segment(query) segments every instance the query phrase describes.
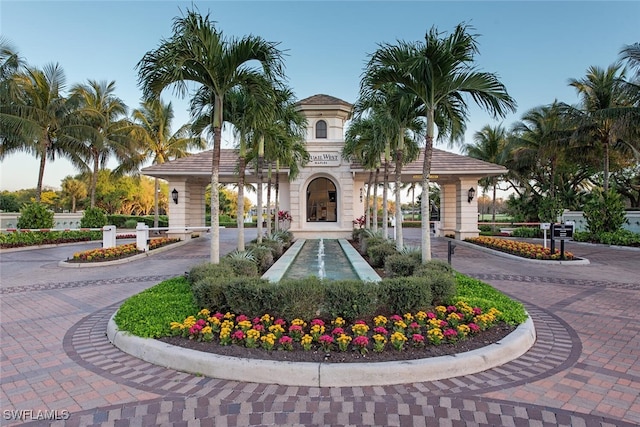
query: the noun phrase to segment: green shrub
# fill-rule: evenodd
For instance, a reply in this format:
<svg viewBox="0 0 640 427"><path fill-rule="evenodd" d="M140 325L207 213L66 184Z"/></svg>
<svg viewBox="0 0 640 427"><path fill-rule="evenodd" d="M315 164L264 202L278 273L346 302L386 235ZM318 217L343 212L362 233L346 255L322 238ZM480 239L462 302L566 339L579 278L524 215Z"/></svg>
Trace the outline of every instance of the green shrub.
<svg viewBox="0 0 640 427"><path fill-rule="evenodd" d="M430 288L434 305L436 305L444 303L456 294L456 281L452 271L446 271L444 266L449 264L439 262L441 263L431 263L426 269L424 264L414 272L414 276L423 277Z"/></svg>
<svg viewBox="0 0 640 427"><path fill-rule="evenodd" d="M277 307L279 301L275 290L276 285L265 279L258 278L238 277L228 280L226 285L223 289L223 293L230 310L235 313L241 313L251 317L261 316L267 312L273 307Z"/></svg>
<svg viewBox="0 0 640 427"><path fill-rule="evenodd" d="M149 338L156 338L171 335L170 326L171 321L181 320L197 312L197 308L194 304L188 281L183 277L177 277L160 283L126 300L119 309L114 319L119 329L140 337Z"/></svg>
<svg viewBox="0 0 640 427"><path fill-rule="evenodd" d="M96 207L92 208L87 208L84 212L80 223L82 228L101 228L107 224L107 217L105 212L103 209Z"/></svg>
<svg viewBox="0 0 640 427"><path fill-rule="evenodd" d="M275 316L290 320L298 318L309 321L318 316L324 300L325 289L328 285L316 277L308 277L310 278L291 280L283 280L274 286L277 298L277 306L272 309L274 317Z"/></svg>
<svg viewBox="0 0 640 427"><path fill-rule="evenodd" d="M274 258L276 258L276 259L282 255L284 251L284 245L282 241L274 238L264 238L262 241L262 245L268 247L272 249Z"/></svg>
<svg viewBox="0 0 640 427"><path fill-rule="evenodd" d="M20 215L17 222L17 228L22 229L49 229L54 227L54 212L48 209L44 204L38 203L31 203L23 207L20 212Z"/></svg>
<svg viewBox="0 0 640 427"><path fill-rule="evenodd" d="M398 253L398 252L394 243L389 241L388 241L371 246L368 246L367 253L370 260L371 265L376 268L384 266L385 260L388 256L393 255Z"/></svg>
<svg viewBox="0 0 640 427"><path fill-rule="evenodd" d="M399 276L404 277L413 275L415 268L420 265L420 261L410 254L394 254L386 257L384 264L385 272L388 277L397 277Z"/></svg>
<svg viewBox="0 0 640 427"><path fill-rule="evenodd" d="M205 276L191 284L193 303L200 309L206 308L213 311L218 311L225 313L231 310L230 305L227 301L225 293L225 289L231 279L230 277Z"/></svg>
<svg viewBox="0 0 640 427"><path fill-rule="evenodd" d="M584 216L587 223L587 229L593 235L597 235L603 232L613 232L618 231L627 220L624 208L624 204L619 194L612 189L605 193L598 189L593 191L591 199L584 205Z"/></svg>
<svg viewBox="0 0 640 427"><path fill-rule="evenodd" d="M233 277L236 275L232 265L228 263L224 263L214 264L208 262L199 264L191 268L187 276L190 284L192 285L205 278L228 278Z"/></svg>
<svg viewBox="0 0 640 427"><path fill-rule="evenodd" d="M364 282L357 280L340 280L327 283L324 302L323 314L332 318L341 317L348 321L352 321L360 318L364 318L372 315L375 311L378 305L377 298L377 285L373 283Z"/></svg>
<svg viewBox="0 0 640 427"><path fill-rule="evenodd" d="M258 266L255 260L250 258L230 257L225 257L221 259L221 264L225 264L230 265L232 269L235 276L246 277L255 277L259 276Z"/></svg>
<svg viewBox="0 0 640 427"><path fill-rule="evenodd" d="M428 274L432 271L438 271L447 273L453 275L454 271L451 265L444 261L436 259L432 259L423 263L417 267L414 271L414 275L423 275Z"/></svg>
<svg viewBox="0 0 640 427"><path fill-rule="evenodd" d="M451 302L464 301L473 306L478 306L485 312L494 307L502 313L498 317L498 319L512 325L517 325L523 323L528 317L522 304L508 297L489 285L477 279L456 273L457 291L456 295L450 300Z"/></svg>
<svg viewBox="0 0 640 427"><path fill-rule="evenodd" d="M252 251L257 263L259 271L262 273L266 272L271 266L274 262L274 256L273 249L267 246L254 244L249 244L251 245L247 245L247 249Z"/></svg>
<svg viewBox="0 0 640 427"><path fill-rule="evenodd" d="M432 293L430 283L423 277L401 277L381 280L379 287L379 297L381 305L391 313L398 313L403 314L409 312L414 312L429 309L432 305Z"/></svg>
<svg viewBox="0 0 640 427"><path fill-rule="evenodd" d="M480 224L478 227L479 231L482 232L492 232L492 226L484 224Z"/></svg>
<svg viewBox="0 0 640 427"><path fill-rule="evenodd" d="M518 227L513 230L512 236L516 237L525 238L538 238L543 236L542 232L539 228L529 227Z"/></svg>
<svg viewBox="0 0 640 427"><path fill-rule="evenodd" d="M127 219L124 223L122 227L128 229L136 229L137 225L137 221L134 219Z"/></svg>

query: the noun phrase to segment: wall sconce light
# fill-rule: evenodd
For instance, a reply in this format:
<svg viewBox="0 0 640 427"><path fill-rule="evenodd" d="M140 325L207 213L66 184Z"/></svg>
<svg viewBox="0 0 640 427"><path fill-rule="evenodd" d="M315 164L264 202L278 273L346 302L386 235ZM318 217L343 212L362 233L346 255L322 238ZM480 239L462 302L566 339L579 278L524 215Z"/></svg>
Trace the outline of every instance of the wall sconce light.
<svg viewBox="0 0 640 427"><path fill-rule="evenodd" d="M360 202L363 202L363 188L360 188L359 194Z"/></svg>
<svg viewBox="0 0 640 427"><path fill-rule="evenodd" d="M174 188L172 192L171 191L172 199L176 205L177 203L178 205L178 191Z"/></svg>
<svg viewBox="0 0 640 427"><path fill-rule="evenodd" d="M472 186L468 191L468 203L472 203L471 202L474 198L476 192L474 188Z"/></svg>

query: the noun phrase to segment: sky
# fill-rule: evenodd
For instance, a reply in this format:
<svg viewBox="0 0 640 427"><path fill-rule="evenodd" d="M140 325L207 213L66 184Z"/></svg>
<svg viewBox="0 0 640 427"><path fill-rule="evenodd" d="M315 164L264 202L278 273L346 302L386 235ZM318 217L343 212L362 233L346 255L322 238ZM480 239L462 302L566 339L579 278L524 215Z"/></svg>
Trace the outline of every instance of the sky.
<svg viewBox="0 0 640 427"><path fill-rule="evenodd" d="M424 41L425 34L433 27L449 34L457 24L464 22L473 27L480 48L475 63L479 70L496 73L518 105L517 112L496 120L469 101L469 113L465 143L472 143L474 133L487 125L509 127L531 109L557 100L573 104L579 102L575 90L568 85L569 78L583 78L590 66L606 67L619 60L620 48L640 41L640 2L636 1L373 1L144 1L59 1L1 0L0 5L0 36L8 40L30 66L38 67L57 62L65 71L67 87L90 80L116 82L116 94L132 109L139 107L141 96L136 65L145 53L158 47L162 39L171 38L174 19L192 7L210 16L227 38L252 34L276 43L284 51L287 81L299 100L317 94L331 95L352 103L357 100L362 72L369 57L381 44L403 41ZM36 188L39 162L34 156L20 153L7 156L0 164L0 191ZM79 173L67 160L58 159L45 165L44 185L59 190L62 178ZM172 102L175 111L174 130L189 120L188 99L180 99L169 89L162 93L163 100ZM461 150L444 143L435 146L455 153ZM225 147L233 147L232 137L226 132L223 143Z"/></svg>

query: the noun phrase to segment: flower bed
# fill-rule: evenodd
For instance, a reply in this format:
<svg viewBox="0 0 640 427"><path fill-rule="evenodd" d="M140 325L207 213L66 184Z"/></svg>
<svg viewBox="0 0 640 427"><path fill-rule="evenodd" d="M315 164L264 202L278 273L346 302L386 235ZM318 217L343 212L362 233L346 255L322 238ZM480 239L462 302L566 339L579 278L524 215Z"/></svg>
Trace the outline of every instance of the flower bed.
<svg viewBox="0 0 640 427"><path fill-rule="evenodd" d="M445 344L459 343L490 329L497 323L498 310L493 308L483 313L481 309L459 301L456 305L435 307L433 311L421 311L414 314L394 315L387 317L379 315L369 322L357 320L350 324L340 317L328 321L321 319L314 319L309 322L299 319L294 319L289 322L282 319L275 319L268 314L251 319L242 314L220 313L211 314L209 310L203 309L194 316L189 316L181 322L171 322L171 329L174 335L198 342L212 342L222 346L237 346L249 349L276 350L287 352L297 351L310 352L320 352L325 355L335 352L341 353L350 352L363 355L369 352L380 353L387 351L401 352L410 349L418 349Z"/></svg>
<svg viewBox="0 0 640 427"><path fill-rule="evenodd" d="M545 248L541 245L513 240L496 238L494 237L481 236L474 238L467 238L465 241L485 247L525 258L543 260L560 260L561 254L558 248L552 255L550 248ZM572 253L565 251L564 255L566 260L571 260L576 259Z"/></svg>
<svg viewBox="0 0 640 427"><path fill-rule="evenodd" d="M131 243L109 248L100 248L74 253L73 258L67 262L98 262L111 261L129 257L139 254L144 252L138 250L136 243ZM158 238L154 239L151 239L149 245L149 250L153 250L180 241L180 239L174 238Z"/></svg>

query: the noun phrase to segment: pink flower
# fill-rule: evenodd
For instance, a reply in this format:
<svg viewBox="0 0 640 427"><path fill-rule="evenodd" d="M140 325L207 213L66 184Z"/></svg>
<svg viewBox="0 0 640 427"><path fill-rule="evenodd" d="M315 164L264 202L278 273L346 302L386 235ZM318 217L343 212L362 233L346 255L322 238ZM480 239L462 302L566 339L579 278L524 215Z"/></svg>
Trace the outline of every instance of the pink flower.
<svg viewBox="0 0 640 427"><path fill-rule="evenodd" d="M301 325L291 325L289 328L289 332L298 332L302 333L303 329Z"/></svg>
<svg viewBox="0 0 640 427"><path fill-rule="evenodd" d="M274 321L275 326L276 325L279 325L283 327L286 325L286 321L280 318L279 318Z"/></svg>
<svg viewBox="0 0 640 427"><path fill-rule="evenodd" d="M428 312L427 315L428 319L435 319L437 317L435 313L431 312Z"/></svg>
<svg viewBox="0 0 640 427"><path fill-rule="evenodd" d="M455 312L457 311L457 307L450 305L451 306L447 306L447 312Z"/></svg>
<svg viewBox="0 0 640 427"><path fill-rule="evenodd" d="M379 326L379 327L374 328L374 330L373 330L375 334L387 335L388 333L388 331L383 327Z"/></svg>
<svg viewBox="0 0 640 427"><path fill-rule="evenodd" d="M396 314L397 315L393 315L389 318L392 322L396 322L403 321L403 318L400 316Z"/></svg>
<svg viewBox="0 0 640 427"><path fill-rule="evenodd" d="M362 336L357 336L353 339L352 343L354 346L361 347L366 347L369 343L369 338L366 336L360 335Z"/></svg>
<svg viewBox="0 0 640 427"><path fill-rule="evenodd" d="M340 335L345 333L343 328L339 327L337 327L332 330L331 335Z"/></svg>
<svg viewBox="0 0 640 427"><path fill-rule="evenodd" d="M319 326L323 326L326 324L320 319L314 319L310 322L310 326L319 325Z"/></svg>
<svg viewBox="0 0 640 427"><path fill-rule="evenodd" d="M448 323L446 321L442 320L440 322L440 327L444 327L448 326Z"/></svg>
<svg viewBox="0 0 640 427"><path fill-rule="evenodd" d="M413 334L412 337L412 341L415 343L423 343L425 339L423 335L419 334Z"/></svg>
<svg viewBox="0 0 640 427"><path fill-rule="evenodd" d="M328 335L325 334L325 335L320 336L318 340L321 344L331 344L334 342L334 338L332 336Z"/></svg>
<svg viewBox="0 0 640 427"><path fill-rule="evenodd" d="M473 323L469 323L468 326L471 331L475 333L480 331L480 327L477 324Z"/></svg>
<svg viewBox="0 0 640 427"><path fill-rule="evenodd" d="M443 335L448 338L452 338L457 336L458 334L456 330L454 329L446 329L443 331Z"/></svg>
<svg viewBox="0 0 640 427"><path fill-rule="evenodd" d="M474 307L476 308L473 308L473 313L474 315L478 315L482 314L482 309L478 307Z"/></svg>
<svg viewBox="0 0 640 427"><path fill-rule="evenodd" d="M259 317L255 317L252 322L254 325L261 324L261 319Z"/></svg>
<svg viewBox="0 0 640 427"><path fill-rule="evenodd" d="M248 319L247 315L241 314L236 317L236 322L240 322L247 321Z"/></svg>
<svg viewBox="0 0 640 427"><path fill-rule="evenodd" d="M221 312L217 312L212 316L219 320L222 320L224 318L224 314L220 313Z"/></svg>
<svg viewBox="0 0 640 427"><path fill-rule="evenodd" d="M291 337L287 336L282 336L279 340L279 344L286 345L291 344L293 341Z"/></svg>
<svg viewBox="0 0 640 427"><path fill-rule="evenodd" d="M200 319L195 323L202 328L202 327L206 326L206 321L204 319Z"/></svg>
<svg viewBox="0 0 640 427"><path fill-rule="evenodd" d="M258 323L253 325L253 329L258 330L256 331L263 332L265 330L264 326L262 324Z"/></svg>
<svg viewBox="0 0 640 427"><path fill-rule="evenodd" d="M245 333L241 330L236 330L232 335L232 339L240 341L244 339L245 337Z"/></svg>

